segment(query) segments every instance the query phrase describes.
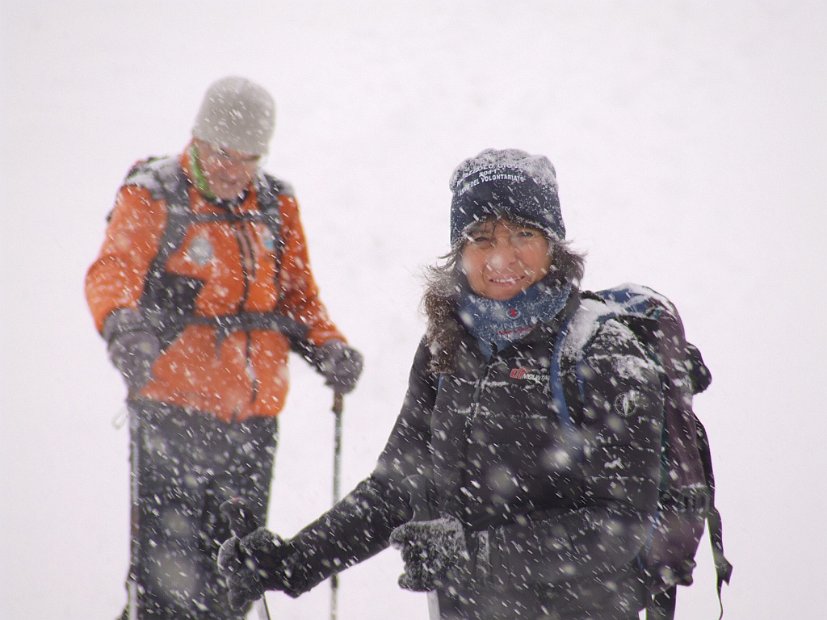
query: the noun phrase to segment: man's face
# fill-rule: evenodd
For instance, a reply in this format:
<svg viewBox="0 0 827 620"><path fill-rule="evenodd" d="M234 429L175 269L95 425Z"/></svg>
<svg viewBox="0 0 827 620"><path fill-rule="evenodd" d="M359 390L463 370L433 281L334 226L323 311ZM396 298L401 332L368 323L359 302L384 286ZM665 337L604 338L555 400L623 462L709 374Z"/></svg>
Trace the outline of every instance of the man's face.
<svg viewBox="0 0 827 620"><path fill-rule="evenodd" d="M260 156L214 146L202 140L196 139L194 141L198 154L198 160L209 189L217 198L224 200L231 200L239 197L250 184L258 168Z"/></svg>

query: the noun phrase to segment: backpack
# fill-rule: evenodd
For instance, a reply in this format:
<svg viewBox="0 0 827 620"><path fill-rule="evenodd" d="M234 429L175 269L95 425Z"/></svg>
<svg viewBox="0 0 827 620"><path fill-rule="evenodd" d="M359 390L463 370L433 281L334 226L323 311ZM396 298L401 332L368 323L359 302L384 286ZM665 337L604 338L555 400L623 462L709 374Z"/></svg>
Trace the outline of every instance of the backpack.
<svg viewBox="0 0 827 620"><path fill-rule="evenodd" d="M730 581L732 566L724 556L721 517L714 504L715 485L708 439L704 428L692 409L692 396L705 390L711 382L711 376L697 348L686 341L683 326L676 308L668 299L649 288L630 283L606 290L582 293L580 306L560 332L552 359L552 389L563 399L559 370L563 356L578 362L585 346L606 320L615 319L629 327L660 371L664 406L659 502L647 542L638 558L640 569L652 598L647 608L647 620L668 620L673 619L677 585L691 585L696 553L706 522L709 531L717 577L717 591L720 605L722 584Z"/></svg>
<svg viewBox="0 0 827 620"><path fill-rule="evenodd" d="M259 213L221 214L203 214L193 212L190 207L187 179L177 157L152 157L135 163L127 175L124 184L146 188L155 199L165 201L167 211L166 225L155 256L148 270L139 306L159 337L162 348L169 346L187 324L196 322L213 325L226 331L237 329L277 329L290 340L292 348L310 360L312 345L306 339L307 327L293 318L274 312L261 313L243 312L221 317L196 317L194 313L195 301L202 283L196 279L167 273L165 269L168 258L179 249L190 226L196 223L223 221L241 221L260 222L268 227L274 240L275 276L278 285L284 248L284 236L281 229L282 219L279 202L279 195L293 196L293 189L286 183L261 171L254 179L259 208Z"/></svg>
<svg viewBox="0 0 827 620"><path fill-rule="evenodd" d="M274 250L277 260L276 273L278 273L284 242L281 230L281 217L278 200L280 194L292 195L292 189L286 184L264 173L258 174L254 181L261 213L225 214L196 214L191 210L186 176L177 157L152 157L135 163L127 175L124 184L146 188L154 198L165 202L167 210L166 226L156 254L148 272L141 305L159 304L171 309L184 308L191 309L197 291L193 291L195 284L184 287L165 281L164 269L168 259L180 246L188 229L192 224L200 222L248 220L249 221L263 221L270 230L275 242ZM164 298L177 288L183 288L180 296L188 299L176 299L173 304Z"/></svg>

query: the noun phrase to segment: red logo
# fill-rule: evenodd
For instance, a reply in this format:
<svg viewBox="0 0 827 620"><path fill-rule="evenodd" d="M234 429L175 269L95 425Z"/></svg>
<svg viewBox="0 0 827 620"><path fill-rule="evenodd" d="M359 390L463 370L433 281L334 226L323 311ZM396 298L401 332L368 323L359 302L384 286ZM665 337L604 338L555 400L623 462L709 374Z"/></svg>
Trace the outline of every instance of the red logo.
<svg viewBox="0 0 827 620"><path fill-rule="evenodd" d="M519 315L519 311L515 308L510 308L507 312L508 316L512 318L517 318Z"/></svg>
<svg viewBox="0 0 827 620"><path fill-rule="evenodd" d="M510 377L514 379L522 379L526 375L527 371L525 368L515 368L510 371Z"/></svg>
<svg viewBox="0 0 827 620"><path fill-rule="evenodd" d="M522 367L518 367L510 370L509 375L511 379L517 380L522 382L526 381L538 383L547 382L548 380L548 376L543 369L531 370L533 369Z"/></svg>

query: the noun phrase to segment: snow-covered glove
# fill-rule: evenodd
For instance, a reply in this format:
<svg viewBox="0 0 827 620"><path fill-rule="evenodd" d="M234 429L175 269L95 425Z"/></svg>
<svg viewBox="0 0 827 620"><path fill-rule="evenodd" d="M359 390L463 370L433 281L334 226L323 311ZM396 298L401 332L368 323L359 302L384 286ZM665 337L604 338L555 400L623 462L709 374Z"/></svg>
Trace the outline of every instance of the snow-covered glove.
<svg viewBox="0 0 827 620"><path fill-rule="evenodd" d="M271 589L289 591L291 556L288 546L279 536L262 527L241 538L234 536L225 541L220 547L217 561L220 572L227 582L229 603L235 609L240 610L261 597L266 590Z"/></svg>
<svg viewBox="0 0 827 620"><path fill-rule="evenodd" d="M401 551L402 558L405 563L405 572L399 577L399 585L404 589L415 591L431 591L444 585L449 575L458 576L468 569L469 556L466 545L463 527L455 517L448 516L425 521L410 521L394 529L390 537L390 544Z"/></svg>
<svg viewBox="0 0 827 620"><path fill-rule="evenodd" d="M140 331L124 333L114 338L108 347L109 357L113 364L121 373L131 394L136 391L147 383L151 376L151 368L160 351L160 344L158 338L153 334L147 332Z"/></svg>
<svg viewBox="0 0 827 620"><path fill-rule="evenodd" d="M123 376L130 393L135 392L144 386L150 378L152 365L160 353L160 341L150 330L138 311L131 309L121 309L113 312L107 319L104 325L103 335L108 344L108 352L110 360Z"/></svg>
<svg viewBox="0 0 827 620"><path fill-rule="evenodd" d="M351 392L355 387L362 371L363 365L363 357L361 353L338 340L331 340L318 347L313 353L313 363L319 371L325 378L325 383L337 392L344 394Z"/></svg>

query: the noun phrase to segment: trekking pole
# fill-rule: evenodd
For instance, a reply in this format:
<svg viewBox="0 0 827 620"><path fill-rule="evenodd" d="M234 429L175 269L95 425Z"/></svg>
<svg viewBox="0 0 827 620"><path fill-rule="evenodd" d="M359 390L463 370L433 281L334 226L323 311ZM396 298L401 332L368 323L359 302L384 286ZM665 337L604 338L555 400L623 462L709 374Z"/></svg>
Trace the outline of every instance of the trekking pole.
<svg viewBox="0 0 827 620"><path fill-rule="evenodd" d="M410 504L412 511L412 516L410 521L427 521L435 518L428 497L428 487L429 483L427 478L420 474L415 474L404 478L403 485L408 491ZM438 620L442 617L440 611L438 595L436 591L429 591L427 594L429 620Z"/></svg>
<svg viewBox="0 0 827 620"><path fill-rule="evenodd" d="M341 450L342 432L343 394L335 390L332 411L335 417L334 430L333 488L333 506L339 501L340 497ZM338 612L337 598L338 592L338 574L332 574L331 579L330 620L337 620Z"/></svg>
<svg viewBox="0 0 827 620"><path fill-rule="evenodd" d="M240 498L235 498L225 501L221 506L220 510L228 520L230 524L231 533L236 537L240 539L256 530L261 525L246 502ZM269 609L265 595L263 594L255 603L260 620L271 620Z"/></svg>

